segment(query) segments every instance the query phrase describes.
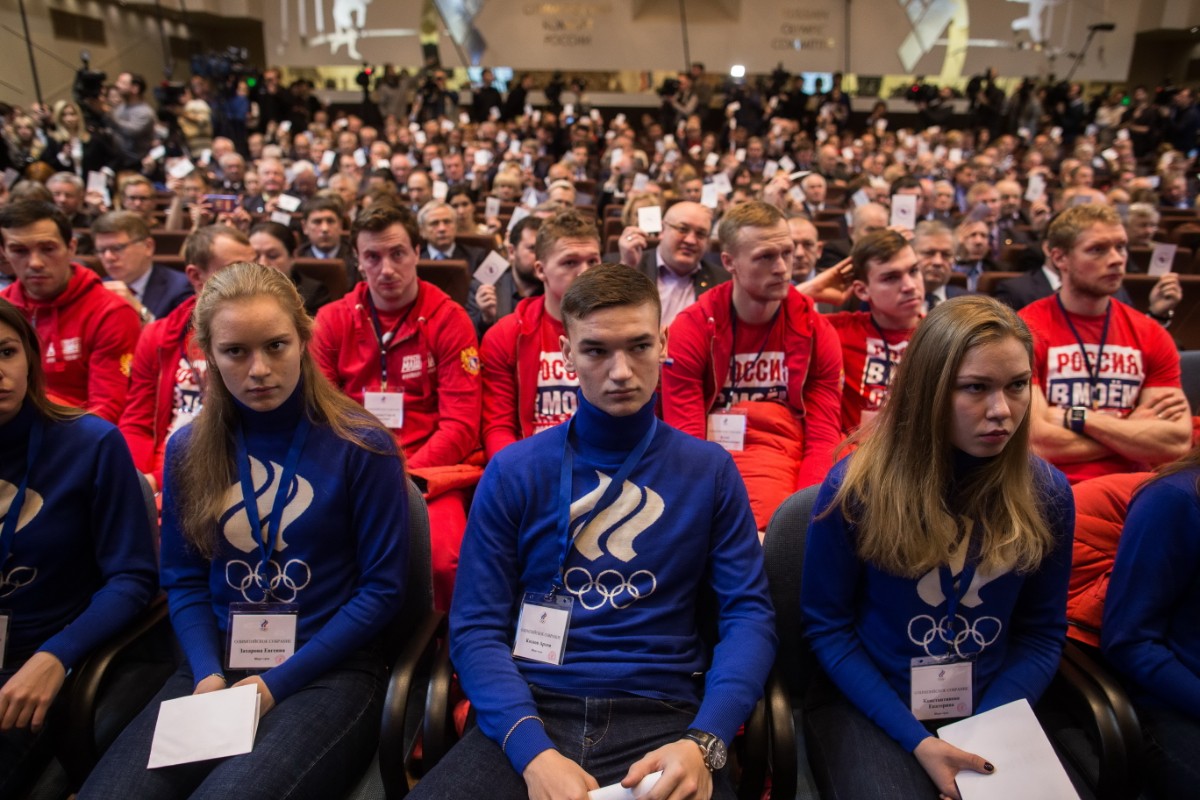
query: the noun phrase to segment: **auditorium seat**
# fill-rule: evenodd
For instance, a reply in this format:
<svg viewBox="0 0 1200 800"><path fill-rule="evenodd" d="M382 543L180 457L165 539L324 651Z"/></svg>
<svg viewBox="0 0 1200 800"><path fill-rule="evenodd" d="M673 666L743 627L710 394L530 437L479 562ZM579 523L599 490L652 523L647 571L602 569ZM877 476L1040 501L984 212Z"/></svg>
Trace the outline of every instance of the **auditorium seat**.
<svg viewBox="0 0 1200 800"><path fill-rule="evenodd" d="M468 296L470 284L472 277L469 271L467 262L459 260L420 260L417 265L417 274L419 278L436 286L442 290L458 303L465 306Z"/></svg>

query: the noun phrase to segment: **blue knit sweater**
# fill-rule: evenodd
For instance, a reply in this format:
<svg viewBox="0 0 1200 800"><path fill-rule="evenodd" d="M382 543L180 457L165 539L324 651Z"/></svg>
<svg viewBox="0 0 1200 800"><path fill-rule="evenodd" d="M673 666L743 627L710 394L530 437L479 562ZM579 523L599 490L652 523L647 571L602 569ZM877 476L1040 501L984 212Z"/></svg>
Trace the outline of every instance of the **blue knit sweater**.
<svg viewBox="0 0 1200 800"><path fill-rule="evenodd" d="M564 693L596 697L635 696L701 702L694 726L730 740L759 697L774 655L773 613L767 593L761 553L744 486L729 456L719 446L697 440L659 422L648 450L633 470L620 496L575 538L564 565L573 612L562 665L551 665L512 658L516 619L525 592L548 592L557 574L564 540L560 524L559 478L568 428L567 423L507 447L490 462L476 493L464 541L450 621L452 656L483 732L499 744L508 736L506 752L518 774L539 753L554 746L539 724L516 721L538 713L528 684ZM574 456L571 500L576 520L594 505L624 459L654 423L653 401L632 417L612 417L592 406L581 394L572 435ZM710 654L697 630L697 597L711 587L718 600L720 642Z"/></svg>
<svg viewBox="0 0 1200 800"><path fill-rule="evenodd" d="M844 479L850 456L833 467L820 490L808 532L801 597L805 632L824 671L852 703L906 749L912 751L929 733L910 711L910 667L912 658L944 655L954 650L934 628L946 616L947 606L936 570L917 580L888 574L858 559L853 530L838 508L821 518ZM1056 672L1066 631L1065 603L1070 569L1074 523L1074 499L1065 475L1037 458L1034 471L1044 514L1056 541L1053 551L1032 574L977 572L956 613L967 620L969 635L958 646L958 654L978 654L973 683L975 714L1021 698L1036 702ZM953 469L958 476L978 464L960 453ZM970 498L961 498L961 512L970 514Z"/></svg>
<svg viewBox="0 0 1200 800"><path fill-rule="evenodd" d="M301 453L275 551L267 568L268 577L277 577L276 599L299 604L296 653L261 676L278 703L365 645L395 616L402 602L407 556L407 497L402 463L397 456L372 453L337 436L327 425L314 424ZM261 559L257 537L251 537L236 476L228 491L227 511L221 516L217 556L210 562L197 555L185 542L179 520L178 487L180 458L186 458L191 426L182 429L169 441L165 463L162 542L162 584L167 591L173 625L197 682L214 673L223 673L229 603L262 600L251 576ZM298 387L290 399L274 411L257 412L239 404L236 408L244 429L257 487L266 483L258 499L261 522L266 527L280 474L296 427L304 410L302 389ZM392 437L380 435L371 440L383 452L396 452Z"/></svg>
<svg viewBox="0 0 1200 800"><path fill-rule="evenodd" d="M38 650L54 654L69 670L97 646L116 635L149 603L157 588L153 537L136 471L124 440L113 424L89 415L68 422L43 421L43 441L27 485L27 491L8 560L0 566L0 607L12 611L6 667L17 666ZM14 419L0 427L0 499L1 521L26 469L30 429L38 412L28 401Z"/></svg>

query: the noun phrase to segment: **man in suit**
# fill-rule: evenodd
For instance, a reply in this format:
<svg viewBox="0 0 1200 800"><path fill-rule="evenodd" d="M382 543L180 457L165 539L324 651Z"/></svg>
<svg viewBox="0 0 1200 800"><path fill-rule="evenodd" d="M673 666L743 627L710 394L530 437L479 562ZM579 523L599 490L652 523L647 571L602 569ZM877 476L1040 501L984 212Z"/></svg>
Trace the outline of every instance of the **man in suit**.
<svg viewBox="0 0 1200 800"><path fill-rule="evenodd" d="M182 272L163 266L153 264L155 242L145 221L140 215L129 211L113 211L99 217L93 222L92 232L96 251L107 274L104 285L131 305L145 323L165 316L193 294L192 286Z"/></svg>
<svg viewBox="0 0 1200 800"><path fill-rule="evenodd" d="M878 203L868 203L854 209L852 213L852 223L848 238L829 240L824 243L823 251L817 265L818 271L823 271L843 261L848 258L854 244L864 236L889 227L889 210Z"/></svg>
<svg viewBox="0 0 1200 800"><path fill-rule="evenodd" d="M343 238L344 224L344 207L340 200L332 196L316 196L302 205L302 230L307 241L296 253L297 258L340 259L345 264L350 288L361 280L357 266L357 260L353 250Z"/></svg>
<svg viewBox="0 0 1200 800"><path fill-rule="evenodd" d="M420 250L420 258L424 260L455 260L466 261L470 274L474 273L487 255L484 250L457 244L455 240L457 229L457 214L451 206L443 201L433 200L423 206L417 216L420 234L424 243Z"/></svg>
<svg viewBox="0 0 1200 800"><path fill-rule="evenodd" d="M665 212L659 246L649 251L647 234L634 226L626 227L619 239L619 261L639 270L657 283L662 307L662 324L669 325L678 313L694 303L701 294L730 278L729 273L718 264L706 260L712 225L711 211L701 204L687 201L677 203Z"/></svg>
<svg viewBox="0 0 1200 800"><path fill-rule="evenodd" d="M917 224L911 243L923 276L926 306L927 311L939 303L954 297L969 293L965 289L948 283L954 261L955 244L953 232L950 227L941 222L925 220Z"/></svg>
<svg viewBox="0 0 1200 800"><path fill-rule="evenodd" d="M495 323L512 312L521 299L543 293L543 285L536 275L536 243L538 231L543 220L539 217L531 215L520 220L509 233L506 244L507 254L511 267L491 286L472 278L466 308L481 341L485 332Z"/></svg>
<svg viewBox="0 0 1200 800"><path fill-rule="evenodd" d="M954 271L967 275L967 289L974 292L980 276L984 271L994 271L999 268L990 256L989 229L987 221L972 215L959 224L955 231L959 253L957 261L953 267Z"/></svg>

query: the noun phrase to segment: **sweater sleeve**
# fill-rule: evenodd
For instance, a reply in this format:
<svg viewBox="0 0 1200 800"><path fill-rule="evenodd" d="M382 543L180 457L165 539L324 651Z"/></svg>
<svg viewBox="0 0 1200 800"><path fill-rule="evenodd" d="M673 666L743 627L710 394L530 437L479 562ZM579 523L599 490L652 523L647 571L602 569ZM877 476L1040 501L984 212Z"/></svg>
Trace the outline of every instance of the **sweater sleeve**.
<svg viewBox="0 0 1200 800"><path fill-rule="evenodd" d="M801 608L806 635L823 670L850 702L908 751L913 751L921 741L930 735L886 679L861 643L855 626L856 610L864 566L855 552L852 533L839 508L822 517L817 516L833 499L843 476L845 464L843 460L827 477L818 494L814 516L808 528L801 592Z"/></svg>
<svg viewBox="0 0 1200 800"><path fill-rule="evenodd" d="M1071 567L1074 524L1074 499L1067 479L1061 472L1043 463L1039 466L1047 475L1042 503L1054 540L1054 549L1036 570L1025 578L1009 623L1010 635L1002 667L980 698L976 713L980 713L1022 698L1034 705L1048 687L1059 665L1066 634L1066 600Z"/></svg>
<svg viewBox="0 0 1200 800"><path fill-rule="evenodd" d="M709 366L711 351L711 339L699 307L693 306L680 313L670 327L668 341L668 360L662 370L663 420L677 429L701 439L706 439L708 409L704 394L705 373Z"/></svg>
<svg viewBox="0 0 1200 800"><path fill-rule="evenodd" d="M1194 718L1200 718L1200 676L1185 665L1169 644L1170 630L1181 614L1180 599L1193 589L1200 562L1200 502L1193 483L1189 492L1160 480L1147 486L1132 502L1119 544L1105 603L1101 638L1104 653L1114 667L1141 692Z"/></svg>
<svg viewBox="0 0 1200 800"><path fill-rule="evenodd" d="M797 488L803 488L820 483L832 466L833 452L842 439L841 424L841 396L844 377L841 345L837 332L829 322L819 315L814 314L814 334L810 370L803 389L805 414L804 423L804 454L800 469Z"/></svg>
<svg viewBox="0 0 1200 800"><path fill-rule="evenodd" d="M515 338L517 319L515 315L509 315L490 328L483 338L480 353L482 365L482 407L483 413L482 426L483 442L488 459L492 457L506 446L522 438L518 402L518 357Z"/></svg>
<svg viewBox="0 0 1200 800"><path fill-rule="evenodd" d="M184 455L183 451L190 429L186 427L169 440L164 461L164 480L162 498L161 552L161 582L167 594L172 626L191 668L195 685L212 674L224 674L222 655L224 648L208 582L213 565L189 546L183 536L177 493L178 468L174 467Z"/></svg>
<svg viewBox="0 0 1200 800"><path fill-rule="evenodd" d="M83 612L59 633L48 640L40 649L52 653L70 670L96 647L120 633L147 605L158 588L153 539L140 485L128 452L118 432L110 429L98 443L88 518L91 522L92 544L102 583Z"/></svg>
<svg viewBox="0 0 1200 800"><path fill-rule="evenodd" d="M403 463L397 455L380 455L355 447L346 481L350 512L349 527L354 533L357 550L358 581L350 598L312 639L302 645L292 657L261 675L277 703L302 688L364 646L396 617L403 601L408 555L408 503ZM395 447L390 439L380 447ZM355 498L369 498L371 502L355 502Z"/></svg>
<svg viewBox="0 0 1200 800"><path fill-rule="evenodd" d="M98 321L96 340L88 356L87 410L116 425L126 404L132 358L141 332L141 325L136 312L128 304L122 303ZM99 287L93 291L107 291Z"/></svg>
<svg viewBox="0 0 1200 800"><path fill-rule="evenodd" d="M555 747L541 724L529 718L539 714L528 683L521 675L511 653L516 617L522 600L518 546L521 519L508 513L514 504L510 502L503 477L503 461L494 461L483 473L468 520L450 616L450 651L466 694L471 698L481 731L503 748L518 775L537 754Z"/></svg>
<svg viewBox="0 0 1200 800"><path fill-rule="evenodd" d="M413 469L461 464L479 445L480 420L482 413L482 385L475 332L464 310L456 304L449 302L442 305L437 319L429 324L437 327L430 337L430 344L436 362L438 419L436 430L409 458L409 466Z"/></svg>
<svg viewBox="0 0 1200 800"><path fill-rule="evenodd" d="M119 426L129 448L135 465L142 473L152 474L156 472L155 453L157 448L154 433L156 418L158 388L158 357L157 348L162 321L153 323L145 329L139 339L134 354L129 388L126 403L120 417ZM158 485L162 485L161 468L155 475Z"/></svg>
<svg viewBox="0 0 1200 800"><path fill-rule="evenodd" d="M722 452L724 467L717 479L711 542L708 558L710 585L715 593L718 607L718 643L713 652L711 665L706 675L704 696L693 727L714 733L727 743L731 742L739 727L749 716L761 695L775 655L774 613L767 591L762 552L744 484L731 458Z"/></svg>

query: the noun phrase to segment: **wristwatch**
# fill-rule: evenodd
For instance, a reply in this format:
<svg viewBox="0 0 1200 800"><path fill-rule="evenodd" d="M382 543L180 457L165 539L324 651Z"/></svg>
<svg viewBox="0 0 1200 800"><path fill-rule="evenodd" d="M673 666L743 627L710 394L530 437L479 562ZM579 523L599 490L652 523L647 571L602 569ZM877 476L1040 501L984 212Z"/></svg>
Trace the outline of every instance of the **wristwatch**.
<svg viewBox="0 0 1200 800"><path fill-rule="evenodd" d="M727 748L721 739L715 735L699 729L690 729L681 737L695 742L700 748L705 766L712 772L718 771L725 766L727 759Z"/></svg>
<svg viewBox="0 0 1200 800"><path fill-rule="evenodd" d="M1070 406L1064 413L1064 427L1077 434L1083 434L1086 418L1087 406Z"/></svg>

